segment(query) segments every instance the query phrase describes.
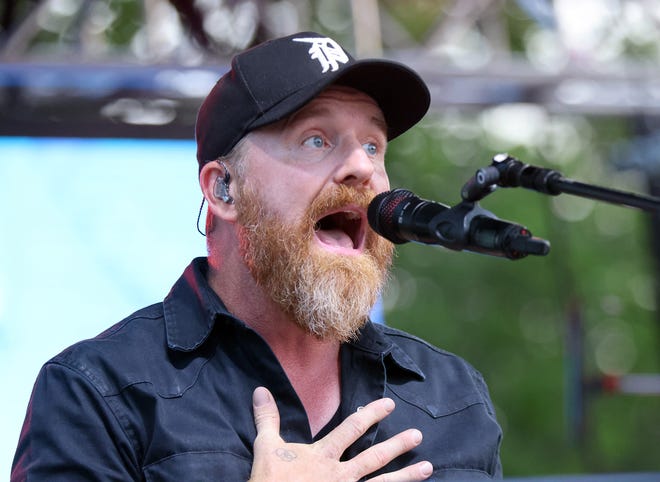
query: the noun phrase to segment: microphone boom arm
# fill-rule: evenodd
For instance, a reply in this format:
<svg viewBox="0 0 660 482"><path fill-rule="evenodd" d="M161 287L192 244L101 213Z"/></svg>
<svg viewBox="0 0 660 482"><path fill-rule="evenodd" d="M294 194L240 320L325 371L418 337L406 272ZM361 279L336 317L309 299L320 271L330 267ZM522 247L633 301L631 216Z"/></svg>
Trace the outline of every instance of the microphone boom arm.
<svg viewBox="0 0 660 482"><path fill-rule="evenodd" d="M461 195L464 201L473 202L482 199L494 191L497 186L506 187L522 187L546 194L555 195L565 193L583 197L636 208L652 212L660 211L660 198L640 195L575 181L564 177L559 171L537 167L524 163L506 154L498 154L493 157L492 164L485 168L479 169L476 173L462 188Z"/></svg>

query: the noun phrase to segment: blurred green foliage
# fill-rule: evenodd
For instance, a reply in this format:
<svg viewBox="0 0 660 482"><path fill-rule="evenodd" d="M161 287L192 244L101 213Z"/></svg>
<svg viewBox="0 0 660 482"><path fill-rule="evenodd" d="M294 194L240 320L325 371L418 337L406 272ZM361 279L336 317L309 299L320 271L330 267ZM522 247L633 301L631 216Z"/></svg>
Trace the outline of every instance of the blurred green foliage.
<svg viewBox="0 0 660 482"><path fill-rule="evenodd" d="M419 41L423 40L425 36L437 21L441 12L449 7L451 2L443 0L418 0L402 2L395 0L382 0L381 7L387 9L390 13L405 29L412 37Z"/></svg>
<svg viewBox="0 0 660 482"><path fill-rule="evenodd" d="M142 25L144 13L144 7L138 2L134 2L125 0L121 1L114 0L107 3L112 6L112 14L114 18L106 32L109 42L116 47L127 46L139 30Z"/></svg>
<svg viewBox="0 0 660 482"><path fill-rule="evenodd" d="M551 253L545 257L529 257L515 261L411 243L399 246L394 275L385 298L388 323L414 333L443 348L463 356L485 375L505 433L502 456L506 476L593 472L623 472L660 470L657 453L660 440L660 397L592 393L584 402L586 427L581 437L569 422L572 411L578 408L567 403L575 387L568 385L566 372L570 366L566 340L570 312L574 307L584 323L584 375L591 378L610 373L658 373L658 320L654 296L655 274L648 233L650 216L640 211L564 194L554 197L523 189L500 188L480 203L501 218L524 224L536 235L552 242ZM447 112L429 116L422 124L389 145L388 162L392 187L408 187L421 197L453 205L460 201L460 188L477 169L490 164L499 144L483 126L481 113ZM508 152L528 164L557 169L570 179L641 194L646 187L641 174L615 171L608 163L608 148L630 134L626 119L555 116L547 121L572 128L570 150L553 144L567 139L556 139L549 128L534 146L508 145ZM567 157L549 155L564 151Z"/></svg>

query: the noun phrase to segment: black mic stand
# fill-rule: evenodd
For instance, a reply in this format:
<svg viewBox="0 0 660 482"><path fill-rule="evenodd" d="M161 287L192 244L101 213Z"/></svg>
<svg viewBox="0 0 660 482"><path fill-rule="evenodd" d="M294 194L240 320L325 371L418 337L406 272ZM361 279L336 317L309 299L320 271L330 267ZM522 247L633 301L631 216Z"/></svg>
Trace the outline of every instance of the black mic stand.
<svg viewBox="0 0 660 482"><path fill-rule="evenodd" d="M498 154L493 157L492 164L485 168L479 169L476 173L463 187L461 191L462 198L466 201L472 202L480 200L495 190L497 186L506 187L522 187L546 194L555 195L566 193L583 197L636 208L652 212L660 211L660 198L645 196L579 182L565 178L559 171L532 166L506 154Z"/></svg>
<svg viewBox="0 0 660 482"><path fill-rule="evenodd" d="M557 171L533 166L524 163L506 154L498 154L493 157L491 165L478 171L462 188L461 195L465 203L475 203L494 191L497 186L506 187L522 187L551 195L566 193L619 205L631 207L655 213L660 211L660 198L625 192L566 179ZM619 376L606 375L586 380L583 374L583 322L578 313L573 313L569 322L569 339L568 359L570 364L569 383L571 403L569 407L573 429L580 438L584 431L585 395L596 392L648 395L660 395L660 374L630 374Z"/></svg>
<svg viewBox="0 0 660 482"><path fill-rule="evenodd" d="M522 187L546 194L553 195L565 193L654 212L660 211L660 199L616 190L575 181L564 177L561 173L555 170L532 166L506 154L497 154L493 158L490 166L477 170L474 176L468 180L461 190L462 202L449 211L446 216L465 219L484 214L493 216L479 207L478 201L495 191L497 187ZM504 255L512 259L518 259L528 254L546 255L550 248L549 242L540 238L533 237L527 229L522 227L519 231L508 237L504 242L498 241L499 244L504 244Z"/></svg>
<svg viewBox="0 0 660 482"><path fill-rule="evenodd" d="M444 246L458 250L464 249L468 246L468 250L515 259L519 259L528 255L546 255L550 250L550 243L543 239L532 236L531 232L525 227L499 220L496 216L480 207L478 201L495 191L497 187L522 187L546 194L555 195L566 193L654 212L660 211L660 198L639 195L584 183L565 178L561 173L555 170L532 166L506 154L498 154L493 157L491 166L477 170L474 176L467 181L461 190L462 202L433 219L436 227L434 230ZM477 229L473 229L472 219L481 218Z"/></svg>

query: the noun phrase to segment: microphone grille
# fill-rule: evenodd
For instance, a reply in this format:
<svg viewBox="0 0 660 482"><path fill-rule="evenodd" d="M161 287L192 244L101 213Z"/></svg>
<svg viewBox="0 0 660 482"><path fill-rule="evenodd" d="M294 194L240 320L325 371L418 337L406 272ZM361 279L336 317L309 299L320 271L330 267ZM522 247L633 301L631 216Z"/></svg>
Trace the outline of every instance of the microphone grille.
<svg viewBox="0 0 660 482"><path fill-rule="evenodd" d="M395 189L395 190L384 192L379 194L373 199L368 208L368 221L374 231L394 243L400 244L409 241L397 235L397 226L395 221L396 217L395 212L398 206L407 198L416 196L411 191L404 189Z"/></svg>

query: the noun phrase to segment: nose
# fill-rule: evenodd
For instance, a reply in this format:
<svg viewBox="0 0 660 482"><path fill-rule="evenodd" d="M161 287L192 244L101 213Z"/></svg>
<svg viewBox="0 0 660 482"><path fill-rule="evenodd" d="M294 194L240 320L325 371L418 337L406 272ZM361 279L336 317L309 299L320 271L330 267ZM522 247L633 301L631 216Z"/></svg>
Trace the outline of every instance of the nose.
<svg viewBox="0 0 660 482"><path fill-rule="evenodd" d="M355 187L369 185L375 170L374 164L372 160L359 142L354 142L344 150L341 161L335 173L334 178L335 182L339 184L343 184Z"/></svg>

